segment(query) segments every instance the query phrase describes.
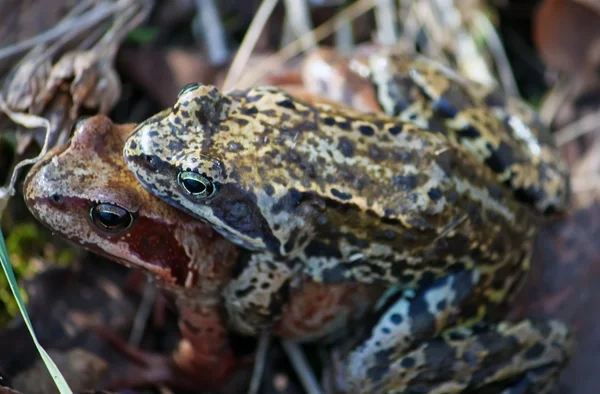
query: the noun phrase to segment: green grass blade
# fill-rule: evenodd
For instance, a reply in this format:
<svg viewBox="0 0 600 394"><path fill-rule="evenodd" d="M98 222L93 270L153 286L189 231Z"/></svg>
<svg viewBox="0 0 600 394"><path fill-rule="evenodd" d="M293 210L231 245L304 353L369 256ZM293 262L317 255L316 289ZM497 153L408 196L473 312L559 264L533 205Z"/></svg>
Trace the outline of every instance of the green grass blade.
<svg viewBox="0 0 600 394"><path fill-rule="evenodd" d="M3 269L8 281L12 292L17 302L19 309L29 331L33 341L39 353L54 381L58 389L61 394L73 394L65 379L55 364L45 350L39 343L32 326L23 301L20 295L15 277L9 259L2 231L0 228L0 260Z"/></svg>

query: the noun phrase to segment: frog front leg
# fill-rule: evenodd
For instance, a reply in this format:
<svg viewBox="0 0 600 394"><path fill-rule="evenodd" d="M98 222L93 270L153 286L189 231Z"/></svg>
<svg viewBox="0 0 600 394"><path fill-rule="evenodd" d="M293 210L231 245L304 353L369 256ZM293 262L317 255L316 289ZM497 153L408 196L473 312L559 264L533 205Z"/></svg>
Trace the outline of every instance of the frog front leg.
<svg viewBox="0 0 600 394"><path fill-rule="evenodd" d="M278 320L288 296L290 283L296 270L294 261L281 259L268 252L255 252L245 251L238 263L237 272L224 291L225 302L229 323L238 333L246 335L255 335L263 329L270 327Z"/></svg>
<svg viewBox="0 0 600 394"><path fill-rule="evenodd" d="M344 391L364 393L427 392L460 393L473 389L494 387L493 393L539 393L550 387L567 360L570 346L570 339L567 328L561 323L555 321L536 323L525 321L518 324L503 323L495 326L484 323L471 327L457 327L455 323L459 320L461 308L468 300L473 288L477 287L479 276L476 271L465 271L439 280L429 287L416 293L404 291L398 300L389 299L385 302L388 306L370 332L370 337L349 353L343 364L342 380L345 384Z"/></svg>

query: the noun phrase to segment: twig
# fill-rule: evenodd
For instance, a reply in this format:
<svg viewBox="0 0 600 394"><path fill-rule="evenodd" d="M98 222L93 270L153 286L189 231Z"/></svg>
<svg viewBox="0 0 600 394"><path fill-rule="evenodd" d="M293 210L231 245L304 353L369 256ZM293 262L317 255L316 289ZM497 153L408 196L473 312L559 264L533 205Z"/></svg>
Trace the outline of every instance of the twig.
<svg viewBox="0 0 600 394"><path fill-rule="evenodd" d="M551 125L553 122L558 110L563 104L575 85L573 82L574 77L566 76L561 76L558 80L554 87L544 99L540 109L539 114L541 121L546 124Z"/></svg>
<svg viewBox="0 0 600 394"><path fill-rule="evenodd" d="M347 54L351 51L354 46L354 32L353 25L351 20L342 20L340 24L341 26L335 32L335 37L334 35L336 49L342 54Z"/></svg>
<svg viewBox="0 0 600 394"><path fill-rule="evenodd" d="M311 394L322 394L323 390L320 386L308 364L308 363L299 345L294 342L287 340L283 340L282 345L294 368L297 374L300 379L306 393Z"/></svg>
<svg viewBox="0 0 600 394"><path fill-rule="evenodd" d="M14 186L17 180L21 168L30 164L34 164L42 158L46 154L49 149L50 129L50 122L45 118L34 115L23 113L13 112L6 103L4 98L0 93L0 109L15 123L28 128L37 128L41 127L46 129L44 144L38 156L30 159L23 160L15 166L10 180L7 186L0 188L0 201L4 201L6 200L15 194ZM3 212L0 210L0 218Z"/></svg>
<svg viewBox="0 0 600 394"><path fill-rule="evenodd" d="M555 134L555 139L558 146L561 146L587 133L600 130L600 113L595 112L584 116L581 118L559 129Z"/></svg>
<svg viewBox="0 0 600 394"><path fill-rule="evenodd" d="M223 85L223 90L228 90L236 84L246 65L265 25L277 4L278 0L263 0L254 17L245 35L234 59L230 67L224 82Z"/></svg>
<svg viewBox="0 0 600 394"><path fill-rule="evenodd" d="M135 316L132 329L129 338L128 342L133 345L140 345L146 325L152 310L153 305L156 298L156 288L149 278L146 279L142 299Z"/></svg>
<svg viewBox="0 0 600 394"><path fill-rule="evenodd" d="M213 65L222 65L228 60L230 52L227 45L225 31L220 14L214 0L196 0L196 16L193 22L193 30L198 35L202 35L210 60Z"/></svg>
<svg viewBox="0 0 600 394"><path fill-rule="evenodd" d="M257 394L263 377L265 363L269 345L271 339L271 335L269 330L264 330L260 335L257 349L256 354L255 363L251 380L249 389L248 394Z"/></svg>
<svg viewBox="0 0 600 394"><path fill-rule="evenodd" d="M511 96L520 97L520 95L517 84L501 40L492 24L484 14L477 9L474 13L474 18L473 20L475 28L482 34L483 34L497 66L500 79L505 92Z"/></svg>
<svg viewBox="0 0 600 394"><path fill-rule="evenodd" d="M312 49L316 46L316 41L312 34L312 24L310 18L310 10L307 1L303 0L283 0L286 8L286 18L294 33L296 38L300 37L303 49L305 51Z"/></svg>
<svg viewBox="0 0 600 394"><path fill-rule="evenodd" d="M10 56L38 45L60 37L67 33L80 32L110 15L122 9L124 7L118 4L112 5L106 5L102 4L83 15L77 17L77 19L69 23L60 24L34 37L22 41L17 44L0 49L0 59Z"/></svg>
<svg viewBox="0 0 600 394"><path fill-rule="evenodd" d="M396 43L398 39L398 36L396 26L396 13L395 0L373 0L377 3L374 11L377 29L377 38L378 42L384 45L390 46Z"/></svg>
<svg viewBox="0 0 600 394"><path fill-rule="evenodd" d="M236 83L237 88L242 88L249 87L271 70L276 69L282 64L302 51L301 41L301 37L287 46L276 53L268 57L261 62ZM317 43L328 36L335 30L340 28L341 23L355 19L359 16L367 12L375 6L373 0L358 0L315 29L312 33Z"/></svg>

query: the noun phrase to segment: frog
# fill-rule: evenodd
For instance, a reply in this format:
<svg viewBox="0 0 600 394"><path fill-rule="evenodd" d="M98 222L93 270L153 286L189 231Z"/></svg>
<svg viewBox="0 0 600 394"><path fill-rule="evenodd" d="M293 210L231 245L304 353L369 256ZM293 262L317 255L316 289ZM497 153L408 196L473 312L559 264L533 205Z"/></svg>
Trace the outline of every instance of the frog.
<svg viewBox="0 0 600 394"><path fill-rule="evenodd" d="M383 112L404 121L409 121L429 130L441 133L474 154L480 162L493 170L499 182L512 190L515 199L530 206L545 217L564 216L569 207L570 183L568 167L556 148L548 128L529 105L517 97L504 95L498 87L491 87L469 80L441 62L394 47L367 48L347 56L340 54L332 48L320 47L305 57L300 73L302 84L310 93L345 104L363 112Z"/></svg>
<svg viewBox="0 0 600 394"><path fill-rule="evenodd" d="M128 387L164 383L187 389L196 389L200 386L218 387L228 381L237 370L251 363L252 358L238 356L232 347L222 294L231 281L238 264L246 259L236 246L215 232L211 227L168 205L144 190L127 168L122 155L123 143L136 125L132 124L114 124L107 116L98 115L80 119L73 128L73 136L68 146L60 146L51 150L30 170L24 183L25 202L35 217L52 231L78 245L125 266L139 269L149 275L153 283L173 299L179 313L179 326L183 339L170 357L142 351L126 343L109 330L99 329L101 334L143 367L125 374L126 378L109 382L114 387ZM384 291L376 287L349 283L336 286L324 286L318 283L306 283L287 304L281 320L273 328L273 333L279 337L307 341L323 337L363 317Z"/></svg>
<svg viewBox="0 0 600 394"><path fill-rule="evenodd" d="M268 290L256 298L255 285L241 277L226 295L230 318L250 333L262 329L281 313L271 299L283 299L294 290L295 283L307 279L328 285L349 282L379 284L397 293L380 313L367 339L348 353L343 369L348 392L401 392L415 382L406 378L407 366L395 363L409 350L440 340L447 346L449 333L466 328L475 338L480 322L489 333L498 333L497 319L520 287L528 270L532 244L540 220L534 209L518 200L487 165L444 134L382 113L367 113L343 106L300 100L278 87L266 86L224 93L212 85L197 83L183 87L175 104L139 124L127 141L123 152L128 167L145 188L167 203L207 223L230 241L260 257L259 270ZM532 392L545 392L568 358L571 338L565 325L552 320L544 331L554 338L537 348L557 353L535 355L549 374L540 380L531 376L536 367L521 365L499 379L511 387L525 387ZM460 392L493 383L467 379L448 392ZM436 365L428 357L420 356L426 365ZM459 341L468 341L474 337L467 335ZM415 365L412 357L408 369Z"/></svg>

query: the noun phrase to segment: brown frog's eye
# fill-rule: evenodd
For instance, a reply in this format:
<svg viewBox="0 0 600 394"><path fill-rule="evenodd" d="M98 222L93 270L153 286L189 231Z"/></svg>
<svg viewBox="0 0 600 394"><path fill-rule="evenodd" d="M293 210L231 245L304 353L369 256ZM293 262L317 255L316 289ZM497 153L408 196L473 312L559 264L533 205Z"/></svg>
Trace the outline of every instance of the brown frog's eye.
<svg viewBox="0 0 600 394"><path fill-rule="evenodd" d="M195 90L201 85L198 83L190 83L182 88L179 93L177 97L178 98L187 93Z"/></svg>
<svg viewBox="0 0 600 394"><path fill-rule="evenodd" d="M205 199L210 197L215 193L216 189L212 181L206 177L197 173L190 171L181 171L178 175L178 183L186 193L195 198L201 199Z"/></svg>
<svg viewBox="0 0 600 394"><path fill-rule="evenodd" d="M125 230L130 227L134 220L133 215L125 209L115 204L109 203L101 203L92 207L90 211L90 215L93 223L101 230L116 233Z"/></svg>

